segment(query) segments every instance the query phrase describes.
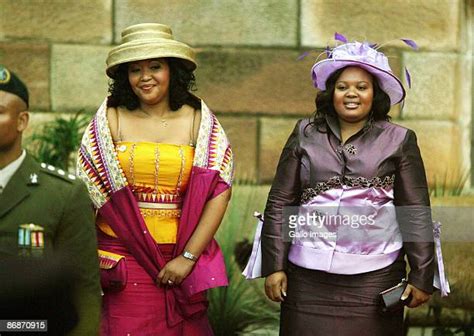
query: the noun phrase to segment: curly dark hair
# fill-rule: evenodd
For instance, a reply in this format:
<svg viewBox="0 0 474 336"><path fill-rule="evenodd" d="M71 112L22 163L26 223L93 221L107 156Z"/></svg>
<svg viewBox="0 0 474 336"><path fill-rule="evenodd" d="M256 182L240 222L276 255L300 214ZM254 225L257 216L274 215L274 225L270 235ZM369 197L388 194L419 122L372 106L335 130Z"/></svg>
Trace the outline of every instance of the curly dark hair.
<svg viewBox="0 0 474 336"><path fill-rule="evenodd" d="M337 70L329 76L326 82L326 90L318 92L318 93L315 99L316 110L312 120L309 124L315 126L320 131L325 132L326 120L326 116L332 116L337 117L337 114L334 108L333 99L336 82L341 74L349 66ZM391 106L389 97L381 88L376 77L369 73L372 78L374 94L372 104L372 108L369 114L369 123L379 120L383 120L390 121L391 118L388 114Z"/></svg>
<svg viewBox="0 0 474 336"><path fill-rule="evenodd" d="M168 64L170 69L169 98L169 104L172 111L176 111L186 103L195 109L201 109L201 101L189 91L196 91L195 77L192 71L187 68L182 61L176 58L165 58ZM128 77L128 69L129 63L119 64L113 80L109 82L109 94L107 102L107 107L116 107L121 106L126 108L131 111L139 108L140 101L131 88Z"/></svg>

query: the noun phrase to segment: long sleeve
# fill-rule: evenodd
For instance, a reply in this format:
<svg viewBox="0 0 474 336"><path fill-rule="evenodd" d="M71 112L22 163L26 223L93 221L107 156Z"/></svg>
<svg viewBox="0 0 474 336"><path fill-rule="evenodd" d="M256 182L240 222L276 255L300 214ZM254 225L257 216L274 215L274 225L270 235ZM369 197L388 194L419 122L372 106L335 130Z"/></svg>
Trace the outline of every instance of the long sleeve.
<svg viewBox="0 0 474 336"><path fill-rule="evenodd" d="M54 241L55 250L69 257L76 270L77 279L75 300L79 319L78 324L70 335L97 335L99 326L101 298L100 291L99 271L97 249L97 244L92 205L85 188L82 183L77 182L71 189L59 228Z"/></svg>
<svg viewBox="0 0 474 336"><path fill-rule="evenodd" d="M408 282L418 288L430 293L432 292L432 288L434 272L434 254L433 231L429 196L426 177L423 163L417 143L416 136L413 131L408 130L401 149L401 156L395 179L394 193L395 203L397 207L397 220L399 224L403 239L404 250L407 256L410 267Z"/></svg>
<svg viewBox="0 0 474 336"><path fill-rule="evenodd" d="M300 120L296 125L285 145L279 160L275 177L271 189L269 193L264 215L264 222L262 230L262 276L266 277L274 272L286 269L287 258L290 242L285 242L283 238L283 227L284 223L283 210L285 206L297 205L301 194L300 177L300 157L299 136Z"/></svg>

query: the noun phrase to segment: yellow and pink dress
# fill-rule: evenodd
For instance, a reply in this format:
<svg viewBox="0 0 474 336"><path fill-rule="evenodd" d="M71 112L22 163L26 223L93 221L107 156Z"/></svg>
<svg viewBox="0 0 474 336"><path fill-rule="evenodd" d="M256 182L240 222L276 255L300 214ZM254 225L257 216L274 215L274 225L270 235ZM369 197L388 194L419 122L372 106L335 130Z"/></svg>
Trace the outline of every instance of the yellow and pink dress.
<svg viewBox="0 0 474 336"><path fill-rule="evenodd" d="M195 146L177 145L143 142L114 142L108 125L106 100L103 102L84 134L78 156L78 175L85 183L98 214L97 222L98 244L105 256L100 260L110 260L117 266L113 269L126 269L126 284L114 291L104 289L102 325L102 335L213 335L207 317L206 289L228 284L222 252L214 238L206 247L190 273L179 286L157 286L155 282L159 272L169 260L181 254L198 224L207 202L229 188L232 180L233 155L227 138L217 119L203 102L201 106L201 120ZM117 272L122 278L124 272Z"/></svg>
<svg viewBox="0 0 474 336"><path fill-rule="evenodd" d="M182 202L189 181L194 155L194 147L187 145L181 145L147 142L128 142L122 141L116 143L116 147L118 159L136 200L149 232L158 245L166 261L172 260L172 252L176 241ZM103 298L103 315L101 329L102 335L152 335L163 330L171 334L175 328L177 336L188 334L177 330L187 330L191 334L195 329L200 331L207 330L211 335L211 329L206 314L198 315L190 322L183 323L178 327L170 329L166 324L165 290L157 286L143 269L126 249L119 251L116 245L113 250L121 253L112 253L116 256L125 257L127 265L127 285L124 290L116 293L106 292ZM112 246L107 246L108 239L103 234L116 238L117 236L102 217L98 217L97 224L100 230L100 245L107 250ZM204 295L197 299L206 300ZM109 242L114 245L115 239ZM120 316L127 316L126 320Z"/></svg>

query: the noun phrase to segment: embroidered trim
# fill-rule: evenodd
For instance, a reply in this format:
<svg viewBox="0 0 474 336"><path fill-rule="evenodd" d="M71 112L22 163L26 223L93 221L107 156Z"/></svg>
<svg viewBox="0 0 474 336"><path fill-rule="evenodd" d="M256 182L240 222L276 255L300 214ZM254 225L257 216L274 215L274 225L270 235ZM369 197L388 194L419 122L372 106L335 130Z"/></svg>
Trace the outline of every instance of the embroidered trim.
<svg viewBox="0 0 474 336"><path fill-rule="evenodd" d="M159 217L164 218L162 217L173 218L180 218L181 214L181 209L146 209L140 208L141 213L144 218L149 217Z"/></svg>
<svg viewBox="0 0 474 336"><path fill-rule="evenodd" d="M335 176L331 178L325 182L321 182L317 183L315 187L308 188L304 189L301 198L301 203L305 203L322 193L331 189L342 187L343 185L351 187L372 188L385 188L393 186L395 180L395 176L394 174L390 176L380 177L375 177L371 179L368 179L364 177L351 177L345 176L343 177L339 176Z"/></svg>
<svg viewBox="0 0 474 336"><path fill-rule="evenodd" d="M179 196L181 195L181 187L183 176L185 165L185 159L182 147L180 145L179 152L179 153L181 161L181 165L179 174L176 187L176 195Z"/></svg>
<svg viewBox="0 0 474 336"><path fill-rule="evenodd" d="M125 256L102 250L98 250L99 263L99 267L102 269L111 269L116 266L121 259L125 258Z"/></svg>
<svg viewBox="0 0 474 336"><path fill-rule="evenodd" d="M134 169L135 153L136 143L132 144L129 157L129 167L130 177L131 187L132 191L135 191L135 182Z"/></svg>
<svg viewBox="0 0 474 336"><path fill-rule="evenodd" d="M82 139L79 155L77 169L77 176L81 178L86 184L91 198L96 208L101 208L109 198L112 193L128 185L125 175L118 162L117 153L114 146L108 125L106 114L106 99L99 108L94 118L86 129Z"/></svg>
<svg viewBox="0 0 474 336"><path fill-rule="evenodd" d="M176 194L155 193L155 189L150 187L139 185L141 184L136 184L133 193L135 197L138 202L159 203L181 203L183 200L181 196L175 193Z"/></svg>
<svg viewBox="0 0 474 336"><path fill-rule="evenodd" d="M155 162L154 181L154 189L153 194L156 196L158 193L158 178L160 163L160 154L158 145L157 144L154 151L155 157Z"/></svg>
<svg viewBox="0 0 474 336"><path fill-rule="evenodd" d="M218 120L212 113L204 102L202 102L201 115L201 127L199 131L193 166L201 167L214 170L218 170L221 177L227 184L231 185L233 178L233 155L231 147L224 131Z"/></svg>

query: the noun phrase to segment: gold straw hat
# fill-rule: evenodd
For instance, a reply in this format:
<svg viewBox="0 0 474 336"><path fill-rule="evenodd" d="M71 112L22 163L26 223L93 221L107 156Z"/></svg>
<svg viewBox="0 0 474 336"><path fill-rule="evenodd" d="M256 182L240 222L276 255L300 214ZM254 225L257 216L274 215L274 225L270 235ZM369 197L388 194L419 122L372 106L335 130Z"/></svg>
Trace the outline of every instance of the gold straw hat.
<svg viewBox="0 0 474 336"><path fill-rule="evenodd" d="M187 45L174 39L170 27L162 24L152 23L143 23L130 26L126 28L122 31L122 43L110 51L106 61L107 67L106 73L109 77L113 78L118 65L129 62L155 58L170 57L181 59L190 70L194 70L197 66L194 49Z"/></svg>

